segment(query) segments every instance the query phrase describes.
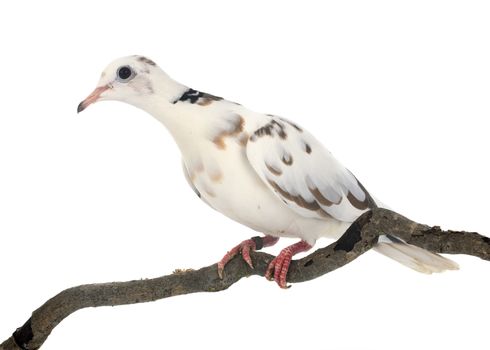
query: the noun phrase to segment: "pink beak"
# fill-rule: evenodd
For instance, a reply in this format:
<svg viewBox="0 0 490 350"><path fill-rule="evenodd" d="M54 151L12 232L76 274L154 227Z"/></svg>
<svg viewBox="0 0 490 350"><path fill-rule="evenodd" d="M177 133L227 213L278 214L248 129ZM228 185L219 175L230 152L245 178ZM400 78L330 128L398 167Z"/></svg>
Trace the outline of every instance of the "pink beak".
<svg viewBox="0 0 490 350"><path fill-rule="evenodd" d="M85 109L91 104L97 101L100 96L102 93L110 88L107 84L103 86L97 87L89 96L78 105L77 112L78 113L82 112Z"/></svg>

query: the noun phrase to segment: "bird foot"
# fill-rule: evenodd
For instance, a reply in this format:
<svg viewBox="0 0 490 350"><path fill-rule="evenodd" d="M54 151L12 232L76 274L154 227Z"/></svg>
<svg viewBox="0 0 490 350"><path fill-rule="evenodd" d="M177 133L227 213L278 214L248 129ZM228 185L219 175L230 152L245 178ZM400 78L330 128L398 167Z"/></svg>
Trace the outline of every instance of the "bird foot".
<svg viewBox="0 0 490 350"><path fill-rule="evenodd" d="M263 249L261 248L269 246L276 244L279 239L278 237L268 236L263 237L254 237L250 239L244 241L239 244L226 253L224 257L218 262L218 274L221 279L223 279L223 275L224 269L227 263L239 253L241 253L243 260L253 269L253 264L250 255L250 251Z"/></svg>
<svg viewBox="0 0 490 350"><path fill-rule="evenodd" d="M270 263L266 271L265 276L268 280L273 280L282 288L290 288L287 284L287 275L292 258L295 254L306 251L312 248L313 246L304 241L301 241L285 248L280 252L278 256L273 259Z"/></svg>

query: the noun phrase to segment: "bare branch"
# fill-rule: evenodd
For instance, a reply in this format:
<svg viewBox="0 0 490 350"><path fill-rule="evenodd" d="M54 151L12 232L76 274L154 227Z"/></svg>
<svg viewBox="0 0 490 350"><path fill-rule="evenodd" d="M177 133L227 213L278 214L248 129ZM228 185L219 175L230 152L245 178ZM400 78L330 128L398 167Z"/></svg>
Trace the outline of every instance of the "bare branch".
<svg viewBox="0 0 490 350"><path fill-rule="evenodd" d="M215 292L224 290L242 278L252 275L264 276L267 267L273 256L265 253L253 252L252 257L255 267L252 271L241 258L234 258L226 267L223 281L218 277L216 264L196 270L178 270L171 275L156 278L123 282L83 285L67 289L52 298L34 312L26 323L15 331L13 335L0 345L0 350L34 350L40 348L55 327L65 318L76 311L87 307L110 306L148 302L179 295L200 292ZM311 280L343 266L373 247L380 234L392 234L414 245L439 253L464 254L476 256L490 261L490 238L472 232L444 231L439 228L418 224L394 212L384 209L375 209L359 217L338 241L307 256L292 263L288 275L288 281L293 283Z"/></svg>

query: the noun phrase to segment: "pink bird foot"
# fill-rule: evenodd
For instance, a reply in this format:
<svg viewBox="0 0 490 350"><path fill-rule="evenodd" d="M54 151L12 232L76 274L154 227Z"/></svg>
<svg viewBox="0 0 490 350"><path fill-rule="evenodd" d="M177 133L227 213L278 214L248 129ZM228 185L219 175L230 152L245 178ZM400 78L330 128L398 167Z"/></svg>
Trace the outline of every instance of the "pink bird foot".
<svg viewBox="0 0 490 350"><path fill-rule="evenodd" d="M244 241L239 244L226 253L224 257L218 263L218 275L222 280L224 269L227 263L239 253L241 253L242 257L245 261L252 269L254 268L252 262L250 255L250 250L259 250L265 247L271 246L278 242L279 238L267 235L263 237L254 237L250 239Z"/></svg>
<svg viewBox="0 0 490 350"><path fill-rule="evenodd" d="M271 261L268 267L266 272L265 277L270 280L274 279L278 285L282 288L288 288L286 279L290 264L293 256L298 253L302 252L307 251L313 247L305 241L301 241L294 244L283 249L278 256Z"/></svg>

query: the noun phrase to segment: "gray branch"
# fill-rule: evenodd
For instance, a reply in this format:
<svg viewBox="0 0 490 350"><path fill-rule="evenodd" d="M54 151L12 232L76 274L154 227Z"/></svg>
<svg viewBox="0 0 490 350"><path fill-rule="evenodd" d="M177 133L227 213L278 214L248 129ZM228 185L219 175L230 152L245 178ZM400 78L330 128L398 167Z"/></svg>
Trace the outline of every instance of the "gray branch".
<svg viewBox="0 0 490 350"><path fill-rule="evenodd" d="M226 267L225 274L222 280L218 277L216 264L196 270L176 270L173 274L156 278L121 282L83 285L66 289L49 300L32 313L28 321L0 345L0 350L32 350L39 349L56 326L65 318L76 311L88 307L111 306L148 302L179 295L200 292L215 292L224 290L244 277L255 275L264 276L267 266L274 257L266 253L252 252L255 269L250 269L241 258L235 258ZM490 239L477 233L460 231L444 231L439 227L431 227L414 222L394 212L384 209L375 209L364 214L355 221L339 240L303 258L292 262L288 275L288 281L294 283L307 281L318 277L345 265L373 247L381 234L392 234L411 244L439 253L460 254L472 255L490 261Z"/></svg>

